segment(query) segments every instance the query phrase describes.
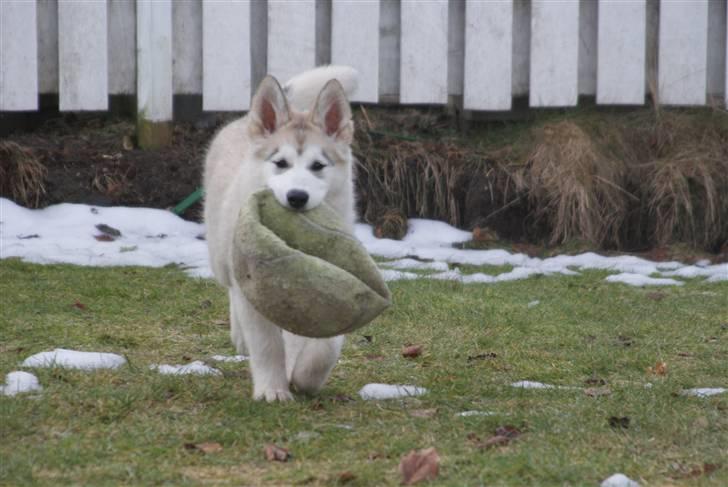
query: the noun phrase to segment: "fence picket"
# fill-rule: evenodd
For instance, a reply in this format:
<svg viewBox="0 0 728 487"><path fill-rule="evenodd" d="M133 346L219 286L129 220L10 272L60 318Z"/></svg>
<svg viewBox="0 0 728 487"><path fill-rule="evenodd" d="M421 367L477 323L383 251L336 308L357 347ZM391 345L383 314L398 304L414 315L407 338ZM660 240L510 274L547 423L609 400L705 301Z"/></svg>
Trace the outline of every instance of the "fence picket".
<svg viewBox="0 0 728 487"><path fill-rule="evenodd" d="M88 110L107 110L108 104L107 2L88 2L77 0L67 0L58 3L59 61L59 105L61 111Z"/></svg>
<svg viewBox="0 0 728 487"><path fill-rule="evenodd" d="M489 2L482 2L478 0L467 0L466 7L465 53L464 108L474 110L510 110L512 95L512 82L513 4L512 0L501 0Z"/></svg>
<svg viewBox="0 0 728 487"><path fill-rule="evenodd" d="M166 145L171 141L171 122L173 112L172 57L172 9L171 0L138 0L137 5L137 94L138 126L137 133L140 146L148 148Z"/></svg>
<svg viewBox="0 0 728 487"><path fill-rule="evenodd" d="M644 0L633 0L629 3L612 0L602 0L599 4L597 91L597 104L643 104L645 99L645 74L646 4Z"/></svg>
<svg viewBox="0 0 728 487"><path fill-rule="evenodd" d="M400 74L400 102L404 104L442 104L447 102L448 64L448 4L446 0L430 0L426 2L420 2L413 0L401 0L401 51Z"/></svg>
<svg viewBox="0 0 728 487"><path fill-rule="evenodd" d="M360 76L358 88L351 101L376 103L379 99L379 27L380 5L379 0L362 0L358 2L353 2L346 0L334 0L332 6L331 60L333 64L342 64L349 65L358 70Z"/></svg>
<svg viewBox="0 0 728 487"><path fill-rule="evenodd" d="M203 110L248 110L251 96L250 2L223 3L205 0L203 4Z"/></svg>
<svg viewBox="0 0 728 487"><path fill-rule="evenodd" d="M268 72L277 78L282 84L292 77L315 66L316 58L316 9L315 0L298 0L294 2L286 0L269 0L268 5Z"/></svg>
<svg viewBox="0 0 728 487"><path fill-rule="evenodd" d="M202 0L174 1L172 6L173 38L173 90L175 94L199 94L203 92L203 13Z"/></svg>
<svg viewBox="0 0 728 487"><path fill-rule="evenodd" d="M2 61L0 65L0 110L14 111L27 110L36 110L38 106L37 34L36 25L36 2L6 1L0 4L0 57Z"/></svg>
<svg viewBox="0 0 728 487"><path fill-rule="evenodd" d="M135 12L134 3L124 0L108 0L108 40L110 49L108 54L109 64L109 94L133 94L135 90L136 76L136 39Z"/></svg>
<svg viewBox="0 0 728 487"><path fill-rule="evenodd" d="M704 105L706 101L707 75L707 36L708 4L707 0L663 0L660 5L658 79L659 102L663 104L674 105Z"/></svg>
<svg viewBox="0 0 728 487"><path fill-rule="evenodd" d="M563 106L575 106L578 98L578 63L579 21L579 2L575 0L563 1L533 0L531 14L530 85L530 105L536 107Z"/></svg>

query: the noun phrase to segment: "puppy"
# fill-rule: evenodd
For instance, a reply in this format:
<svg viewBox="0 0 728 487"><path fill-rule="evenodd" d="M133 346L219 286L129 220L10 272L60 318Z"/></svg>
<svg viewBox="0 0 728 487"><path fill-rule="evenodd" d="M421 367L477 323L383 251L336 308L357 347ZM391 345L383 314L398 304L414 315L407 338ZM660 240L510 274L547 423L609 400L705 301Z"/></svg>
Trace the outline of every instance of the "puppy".
<svg viewBox="0 0 728 487"><path fill-rule="evenodd" d="M238 352L250 355L254 400L284 401L293 399L290 388L306 393L315 393L322 387L338 359L344 340L343 336L324 339L305 338L284 331L256 311L243 295L234 277L232 258L233 233L241 206L251 194L263 188L270 188L280 204L297 211L305 211L316 207L324 201L337 211L352 233L355 217L353 187L353 160L350 146L354 132L347 95L356 90L357 72L346 66L327 66L302 73L288 82L284 89L270 75L260 83L247 115L225 126L214 138L206 156L204 174L205 205L204 213L211 266L217 281L229 290L231 338Z"/></svg>

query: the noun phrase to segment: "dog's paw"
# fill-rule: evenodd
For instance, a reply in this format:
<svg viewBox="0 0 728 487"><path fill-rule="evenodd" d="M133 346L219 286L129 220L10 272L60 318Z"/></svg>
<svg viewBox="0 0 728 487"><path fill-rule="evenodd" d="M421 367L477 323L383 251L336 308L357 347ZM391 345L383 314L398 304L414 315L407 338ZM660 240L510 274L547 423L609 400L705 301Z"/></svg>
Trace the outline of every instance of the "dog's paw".
<svg viewBox="0 0 728 487"><path fill-rule="evenodd" d="M294 397L290 391L285 389L268 389L258 392L256 392L253 396L255 400L264 400L267 402L280 402L289 401L294 399Z"/></svg>

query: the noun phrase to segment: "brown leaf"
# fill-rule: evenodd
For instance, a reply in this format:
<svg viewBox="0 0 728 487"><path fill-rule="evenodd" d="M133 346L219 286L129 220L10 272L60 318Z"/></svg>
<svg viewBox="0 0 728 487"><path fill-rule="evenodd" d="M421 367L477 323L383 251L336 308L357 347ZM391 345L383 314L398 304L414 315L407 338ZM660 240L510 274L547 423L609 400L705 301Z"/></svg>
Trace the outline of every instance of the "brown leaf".
<svg viewBox="0 0 728 487"><path fill-rule="evenodd" d="M520 430L514 426L510 425L499 426L495 431L496 435L504 436L510 439L516 438L522 434L521 430Z"/></svg>
<svg viewBox="0 0 728 487"><path fill-rule="evenodd" d="M287 462L291 456L288 450L273 444L267 444L264 450L266 459L269 461Z"/></svg>
<svg viewBox="0 0 728 487"><path fill-rule="evenodd" d="M438 409L436 408L432 408L428 409L414 409L409 411L409 415L413 417L422 418L431 418L437 413Z"/></svg>
<svg viewBox="0 0 728 487"><path fill-rule="evenodd" d="M97 241L104 242L111 242L115 241L115 238L109 235L105 234L98 234L100 235L95 235L94 237Z"/></svg>
<svg viewBox="0 0 728 487"><path fill-rule="evenodd" d="M421 345L410 345L402 348L402 356L406 358L415 358L421 355L423 348Z"/></svg>
<svg viewBox="0 0 728 487"><path fill-rule="evenodd" d="M660 301L665 298L667 294L658 291L656 292L651 292L647 293L647 297L652 300L656 301Z"/></svg>
<svg viewBox="0 0 728 487"><path fill-rule="evenodd" d="M402 476L402 485L413 485L422 481L432 480L438 477L440 457L436 449L432 447L422 450L413 450L401 458L398 470Z"/></svg>
<svg viewBox="0 0 728 487"><path fill-rule="evenodd" d="M486 449L491 448L498 446L504 446L508 444L511 439L505 436L499 435L495 435L482 442L477 444L478 448Z"/></svg>
<svg viewBox="0 0 728 487"><path fill-rule="evenodd" d="M102 223L101 224L97 224L96 227L99 231L106 235L108 235L114 237L119 237L121 236L121 232L117 229L106 224Z"/></svg>
<svg viewBox="0 0 728 487"><path fill-rule="evenodd" d="M588 396L593 397L598 397L603 396L610 395L612 391L607 387L594 387L592 388L588 388L584 389L584 393Z"/></svg>
<svg viewBox="0 0 728 487"><path fill-rule="evenodd" d="M184 449L198 451L205 454L216 453L222 451L223 449L222 445L216 442L204 442L200 443L184 443Z"/></svg>
<svg viewBox="0 0 728 487"><path fill-rule="evenodd" d="M355 479L357 477L350 471L345 471L337 475L338 479L337 478L338 482L339 483L343 484Z"/></svg>
<svg viewBox="0 0 728 487"><path fill-rule="evenodd" d="M331 402L336 403L345 403L354 402L355 400L354 398L348 395L344 394L338 394L331 398Z"/></svg>
<svg viewBox="0 0 728 487"><path fill-rule="evenodd" d="M87 306L79 301L77 299L73 304L72 306L80 310L86 310L87 308Z"/></svg>
<svg viewBox="0 0 728 487"><path fill-rule="evenodd" d="M364 357L368 360L379 361L384 359L385 358L383 355L379 354L368 354Z"/></svg>
<svg viewBox="0 0 728 487"><path fill-rule="evenodd" d="M667 371L667 364L664 362L658 362L652 367L648 367L648 372L652 374L662 376L666 375Z"/></svg>

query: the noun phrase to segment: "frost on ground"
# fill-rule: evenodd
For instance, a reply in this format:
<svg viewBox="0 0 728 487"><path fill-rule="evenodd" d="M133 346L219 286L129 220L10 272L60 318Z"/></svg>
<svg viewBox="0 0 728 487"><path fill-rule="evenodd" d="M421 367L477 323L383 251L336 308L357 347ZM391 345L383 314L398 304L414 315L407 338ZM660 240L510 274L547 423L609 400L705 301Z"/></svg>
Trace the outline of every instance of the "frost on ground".
<svg viewBox="0 0 728 487"><path fill-rule="evenodd" d="M115 369L126 363L126 359L119 355L113 353L91 352L85 352L58 348L48 352L41 352L33 355L25 359L21 366L28 367L61 367L85 370L102 369L106 368Z"/></svg>
<svg viewBox="0 0 728 487"><path fill-rule="evenodd" d="M211 277L203 225L186 221L167 211L155 209L116 207L95 207L77 204L61 204L38 210L26 209L0 197L0 258L19 257L28 262L43 263L66 263L89 266L117 266L132 265L156 267L177 263L190 275L197 277ZM633 256L606 257L591 252L573 256L565 255L542 259L500 250L466 250L453 248L453 244L465 242L471 239L471 234L441 222L411 218L407 235L400 241L374 238L371 225L356 225L355 234L371 254L390 260L381 264L385 279L390 281L412 279L456 280L465 283L495 283L525 279L538 275L576 275L579 270L596 269L616 273L607 278L607 282L619 282L634 286L681 285L681 279L702 278L707 282L728 281L728 263L712 265L705 260L689 266L678 262L653 262ZM496 266L511 266L512 270L496 275L480 273L464 274L455 265ZM106 225L119 232L111 235L99 229L97 225Z"/></svg>
<svg viewBox="0 0 728 487"><path fill-rule="evenodd" d="M462 417L483 416L493 416L498 414L496 413L487 411L473 410L469 410L467 411L463 411L456 414L457 417Z"/></svg>
<svg viewBox="0 0 728 487"><path fill-rule="evenodd" d="M0 395L13 396L17 394L42 390L36 375L22 371L14 371L7 374L3 385L0 385Z"/></svg>
<svg viewBox="0 0 728 487"><path fill-rule="evenodd" d="M616 473L611 476L603 481L600 485L600 487L639 487L640 484L621 473Z"/></svg>
<svg viewBox="0 0 728 487"><path fill-rule="evenodd" d="M376 400L391 399L411 397L422 395L428 392L428 390L424 388L411 385L395 385L375 383L371 383L364 386L359 392L359 396L365 400Z"/></svg>
<svg viewBox="0 0 728 487"><path fill-rule="evenodd" d="M207 366L203 361L193 361L188 364L182 365L178 365L156 364L150 365L150 369L155 370L162 374L169 375L221 375L220 371L214 368Z"/></svg>

